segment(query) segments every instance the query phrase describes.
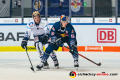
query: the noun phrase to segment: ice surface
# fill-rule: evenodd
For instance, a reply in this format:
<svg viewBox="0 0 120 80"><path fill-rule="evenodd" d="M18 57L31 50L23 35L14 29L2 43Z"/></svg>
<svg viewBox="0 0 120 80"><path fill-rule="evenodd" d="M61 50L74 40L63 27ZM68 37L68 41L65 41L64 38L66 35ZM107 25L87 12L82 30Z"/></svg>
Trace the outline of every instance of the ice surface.
<svg viewBox="0 0 120 80"><path fill-rule="evenodd" d="M71 78L70 78L69 74L71 71L75 71L75 69L73 63L73 59L70 53L68 52L56 52L59 61L60 67L60 69L55 69L54 64L51 58L48 59L48 64L49 62L50 69L43 69L34 73L30 68L31 66L28 59L27 54L24 52L0 52L0 80L74 80ZM79 66L79 71L76 71L76 73L100 73L104 72L109 73L118 73L118 75L116 76L94 76L96 77L90 76L76 76L74 79L75 80L120 80L120 53L118 52L80 52L81 54L98 63L99 63L102 59L103 63L101 66L97 66L92 63L81 57L79 57L79 62L80 68ZM36 65L40 63L40 61L39 56L37 52L28 52L29 55L33 65L36 70Z"/></svg>

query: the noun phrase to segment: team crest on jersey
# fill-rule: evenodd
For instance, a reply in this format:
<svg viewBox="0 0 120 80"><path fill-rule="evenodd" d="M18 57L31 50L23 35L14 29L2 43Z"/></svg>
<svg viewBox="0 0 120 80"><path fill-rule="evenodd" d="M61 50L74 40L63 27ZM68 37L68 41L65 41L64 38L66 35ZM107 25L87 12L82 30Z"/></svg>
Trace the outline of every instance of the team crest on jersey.
<svg viewBox="0 0 120 80"><path fill-rule="evenodd" d="M55 31L55 28L53 26L52 30Z"/></svg>
<svg viewBox="0 0 120 80"><path fill-rule="evenodd" d="M31 27L34 25L33 22L30 22L29 25Z"/></svg>
<svg viewBox="0 0 120 80"><path fill-rule="evenodd" d="M63 37L65 37L69 35L65 33L63 34L59 34Z"/></svg>
<svg viewBox="0 0 120 80"><path fill-rule="evenodd" d="M81 0L71 0L71 10L74 12L78 12L80 9L82 5Z"/></svg>
<svg viewBox="0 0 120 80"><path fill-rule="evenodd" d="M59 32L61 29L58 29Z"/></svg>
<svg viewBox="0 0 120 80"><path fill-rule="evenodd" d="M75 38L75 35L73 34L71 34L71 38Z"/></svg>
<svg viewBox="0 0 120 80"><path fill-rule="evenodd" d="M68 34L68 31L66 29L66 34Z"/></svg>
<svg viewBox="0 0 120 80"><path fill-rule="evenodd" d="M53 32L51 32L52 37L55 33Z"/></svg>
<svg viewBox="0 0 120 80"><path fill-rule="evenodd" d="M43 8L43 1L41 0L34 0L33 3L33 7L35 11L37 11L41 12Z"/></svg>
<svg viewBox="0 0 120 80"><path fill-rule="evenodd" d="M74 30L72 30L71 33L74 33Z"/></svg>

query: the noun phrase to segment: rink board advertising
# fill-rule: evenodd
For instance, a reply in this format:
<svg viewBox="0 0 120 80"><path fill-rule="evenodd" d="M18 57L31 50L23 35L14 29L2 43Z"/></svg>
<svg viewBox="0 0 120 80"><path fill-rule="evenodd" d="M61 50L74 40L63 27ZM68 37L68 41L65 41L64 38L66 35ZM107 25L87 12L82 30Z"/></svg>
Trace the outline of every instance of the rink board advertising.
<svg viewBox="0 0 120 80"><path fill-rule="evenodd" d="M78 49L78 51L89 51L110 52L108 51L113 52L120 52L120 38L118 36L120 33L120 29L119 25L101 25L103 26L99 25L73 25L76 31L77 42L78 44L77 43ZM0 49L1 53L3 51L23 51L25 50L21 48L21 43L22 39L24 36L26 28L26 25L1 25L0 28L1 32L0 33ZM34 46L34 41L33 34L31 34L31 37L29 41L28 40L28 45L29 51L36 51L36 50ZM64 47L60 47L58 51L70 51ZM53 26L51 25L50 25L51 27ZM66 44L65 44L66 46L68 45Z"/></svg>

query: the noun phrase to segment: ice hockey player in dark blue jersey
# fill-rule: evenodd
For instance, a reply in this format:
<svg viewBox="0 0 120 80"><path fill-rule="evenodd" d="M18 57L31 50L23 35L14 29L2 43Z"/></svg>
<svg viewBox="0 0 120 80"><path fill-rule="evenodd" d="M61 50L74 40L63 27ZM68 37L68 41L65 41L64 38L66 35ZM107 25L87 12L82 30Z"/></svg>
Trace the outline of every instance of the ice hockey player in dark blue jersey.
<svg viewBox="0 0 120 80"><path fill-rule="evenodd" d="M77 50L77 46L76 33L73 27L69 22L68 24L68 20L67 16L63 15L61 15L60 21L55 23L51 29L50 34L51 39L51 43L49 45L46 49L44 54L43 55L41 63L39 65L38 64L36 68L41 69L42 68L45 61L47 61L48 58L50 53L54 50L57 50L60 46L61 48L63 43L67 43L69 45L70 49L70 53L72 54L74 61L74 67L76 67L77 71L79 66L78 58L78 54L74 53L74 51L79 52Z"/></svg>

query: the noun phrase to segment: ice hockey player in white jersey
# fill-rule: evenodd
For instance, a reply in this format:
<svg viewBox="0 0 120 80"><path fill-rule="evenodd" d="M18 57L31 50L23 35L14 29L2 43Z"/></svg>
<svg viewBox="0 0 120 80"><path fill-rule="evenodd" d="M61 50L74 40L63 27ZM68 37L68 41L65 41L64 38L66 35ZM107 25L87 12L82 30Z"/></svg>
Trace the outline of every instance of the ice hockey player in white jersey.
<svg viewBox="0 0 120 80"><path fill-rule="evenodd" d="M22 48L23 48L27 47L27 43L30 38L31 34L31 31L33 33L34 37L34 44L39 54L40 58L41 59L43 55L44 51L43 50L43 46L44 44L46 48L47 47L49 42L49 36L50 30L51 30L49 25L47 24L49 24L45 19L41 19L40 17L40 13L37 11L35 11L35 13L34 11L32 15L33 19L33 20L28 23L26 27L26 32L21 44ZM53 60L54 64L55 67L58 68L59 68L59 64L55 53L53 50L50 55ZM49 63L48 65L47 60L44 64L44 68L49 68Z"/></svg>

